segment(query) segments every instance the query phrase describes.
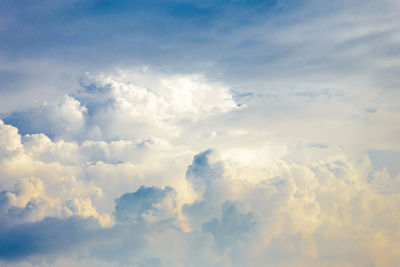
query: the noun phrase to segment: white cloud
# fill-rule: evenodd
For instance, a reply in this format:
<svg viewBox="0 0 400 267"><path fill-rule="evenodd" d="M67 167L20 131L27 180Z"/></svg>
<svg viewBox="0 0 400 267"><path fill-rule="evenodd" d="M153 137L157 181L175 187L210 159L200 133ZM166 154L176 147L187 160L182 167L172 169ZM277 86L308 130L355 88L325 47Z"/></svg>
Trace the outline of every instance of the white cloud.
<svg viewBox="0 0 400 267"><path fill-rule="evenodd" d="M150 83L144 74L120 74L113 77L98 76L82 84L81 91L29 113L22 113L18 116L32 122L31 133L19 135L17 128L0 122L0 142L1 208L3 239L0 238L0 247L25 237L28 241L27 250L0 256L5 260L12 258L18 263L36 264L41 259L40 265L50 264L53 257L59 265L77 261L76 265L90 264L148 266L226 266L305 265L309 266L359 264L389 265L400 263L396 251L400 248L398 226L400 218L395 211L400 203L398 177L385 169L386 165L374 166L364 148L343 146L329 140L320 140L317 134L307 138L290 139L290 135L279 136L264 131L272 125L262 125L263 118L248 120L255 110L237 108L227 87L208 83L199 76L159 76ZM287 98L321 98L320 106L331 93L325 91L316 95L296 95ZM64 227L73 227L76 240L67 239ZM29 238L24 229L36 229L37 233ZM33 240L44 236L47 240L38 246ZM50 249L55 238L62 238L60 245ZM46 228L56 231L53 237L46 234ZM298 107L305 107L313 101L307 100ZM66 248L72 257L64 259ZM137 85L128 80L139 77ZM199 149L217 147L198 153ZM304 121L300 118L292 128Z"/></svg>
<svg viewBox="0 0 400 267"><path fill-rule="evenodd" d="M0 152L0 156L6 156L13 152L14 152L21 148L21 139L19 134L18 133L18 129L9 125L5 125L3 121L1 119L0 122Z"/></svg>
<svg viewBox="0 0 400 267"><path fill-rule="evenodd" d="M178 75L168 76L155 73L145 73L139 75L135 73L110 76L101 75L95 76L89 76L81 82L82 88L72 96L65 95L60 101L45 103L38 109L33 109L27 112L14 113L6 119L16 124L23 125L23 133L44 133L53 139L60 140L104 140L108 141L122 139L126 140L145 139L151 136L170 138L179 136L184 124L178 124L184 121L192 122L220 115L239 108L232 98L229 87L223 85L207 82L201 75ZM144 79L152 74L155 82L147 83L150 87L144 87L146 83L139 80L139 85L130 79L138 77Z"/></svg>
<svg viewBox="0 0 400 267"><path fill-rule="evenodd" d="M63 139L68 139L76 137L77 134L81 134L82 129L85 124L85 113L87 112L86 108L81 106L80 102L72 97L66 95L58 105L49 107L49 110L45 112L48 116L48 123L52 129L50 131L57 137ZM46 105L44 108L47 109Z"/></svg>
<svg viewBox="0 0 400 267"><path fill-rule="evenodd" d="M392 212L400 203L398 192L394 189L388 194L382 188L382 181L387 181L388 172L374 171L370 181L371 164L363 153L358 160L348 159L343 155L334 160L329 159L305 163L293 156L290 163L281 159L291 151L296 151L298 147L286 146L274 154L264 147L243 150L253 161L249 162L238 154L238 150L228 150L223 153L207 150L195 156L191 164L186 159L192 155L190 151L174 146L162 139L154 139L131 141L87 141L81 144L59 141L54 142L42 134L24 136L8 153L2 155L2 173L17 183L16 188L2 193L2 216L7 218L7 228L22 231L23 227L46 227L87 222L71 222L71 217L94 218L108 229L99 230L93 224L85 232L96 231L96 235L83 235L77 242L83 255L78 257L73 245L65 243L57 249L47 249L45 244L38 248L32 245L27 253L30 257L60 254L64 246L71 250L78 265L95 257L106 264L151 264L170 266L185 264L200 266L208 261L211 266L241 266L246 262L258 267L267 264L299 265L396 264L400 260L395 252L399 247L397 226L400 221L398 214ZM6 126L7 132L15 132L3 140L2 149L6 149L9 140L21 139L13 126ZM27 162L34 167L20 171L18 167ZM47 220L46 216L60 216L61 221ZM31 261L22 254L16 254L15 258ZM170 165L181 156L184 161ZM316 147L301 147L312 152ZM114 199L118 200L113 214ZM156 157L162 164L154 164ZM174 186L162 188L153 185ZM23 222L32 224L22 227ZM112 224L113 215L116 223ZM26 179L22 177L39 177Z"/></svg>
<svg viewBox="0 0 400 267"><path fill-rule="evenodd" d="M103 213L105 214L99 214L95 207L93 207L92 203L90 199L91 198L74 198L64 202L62 209L62 213L64 217L68 217L73 215L77 215L81 216L85 218L89 217L93 217L98 219L100 224L105 227L109 226L113 224L113 222L109 214Z"/></svg>
<svg viewBox="0 0 400 267"><path fill-rule="evenodd" d="M121 138L125 139L140 138L145 138L151 135L161 135L166 137L177 136L181 130L177 123L183 120L195 121L227 112L238 108L231 95L228 87L217 84L209 84L200 75L163 77L158 74L151 74L143 73L142 76L154 75L156 82L151 83L149 88L137 85L128 78L134 78L137 74L128 75L123 73L114 77L100 76L89 78L83 82L83 89L76 96L87 109L89 113L88 122L89 138L99 138L98 134L102 134L101 138L110 139Z"/></svg>

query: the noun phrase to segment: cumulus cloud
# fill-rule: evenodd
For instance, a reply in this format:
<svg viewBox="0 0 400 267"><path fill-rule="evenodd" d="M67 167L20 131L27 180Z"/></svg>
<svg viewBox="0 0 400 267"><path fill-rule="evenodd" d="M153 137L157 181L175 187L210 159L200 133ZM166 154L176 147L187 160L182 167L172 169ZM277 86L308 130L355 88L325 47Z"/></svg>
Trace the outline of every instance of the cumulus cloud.
<svg viewBox="0 0 400 267"><path fill-rule="evenodd" d="M0 121L0 145L1 149L0 152L2 153L1 156L8 156L10 152L11 153L17 151L21 146L21 141L20 137L18 133L18 129L9 125L5 125L3 121L1 119Z"/></svg>
<svg viewBox="0 0 400 267"><path fill-rule="evenodd" d="M207 120L237 111L236 105L226 93L226 88L214 92L198 78L186 77L174 82L182 88L200 86L187 94L185 99L174 99L174 87L160 78L158 89L148 90L125 81L99 77L100 81L84 83L81 91L72 96L64 97L60 102L43 106L42 110L18 115L35 123L34 115L43 112L43 121L55 123L39 132L19 133L19 129L0 120L0 173L2 177L0 199L1 230L4 234L0 241L2 247L7 248L0 258L9 265L18 264L46 265L55 260L58 265L73 261L76 266L87 264L154 266L240 266L251 263L252 266L279 265L335 265L356 264L395 265L400 262L396 252L400 247L397 226L400 222L400 217L394 212L400 203L398 177L394 160L389 167L370 154L357 150L349 152L334 145L317 146L303 141L258 142L256 137L252 146L242 140L249 132L239 129L226 133L220 132L206 145L220 142L219 150L207 149L199 153L185 141L191 138L205 139L191 134ZM26 249L20 249L20 240L27 240ZM183 138L173 137L177 128ZM115 125L121 114L126 117ZM239 141L236 145L227 144L233 140ZM211 101L209 97L218 99L219 103ZM72 257L64 258L66 250ZM228 102L221 101L215 92Z"/></svg>
<svg viewBox="0 0 400 267"><path fill-rule="evenodd" d="M0 123L0 166L1 184L0 203L1 231L0 246L6 250L0 256L4 264L51 265L72 265L185 266L301 265L396 265L400 261L396 252L400 248L398 226L400 218L395 212L400 202L398 177L394 156L390 162L384 158L397 152L366 152L359 149L348 149L328 143L276 140L265 142L265 135L257 135L240 127L236 129L218 124L219 120L235 120L232 116L246 110L237 106L227 87L209 84L200 76L184 76L160 77L147 89L145 81L139 79L138 86L128 80L135 76L121 75L114 77L98 76L82 82L80 91L28 113L15 113ZM198 151L209 144L218 148ZM24 124L20 129L7 123ZM22 250L20 240L26 240L26 245Z"/></svg>
<svg viewBox="0 0 400 267"><path fill-rule="evenodd" d="M111 219L109 214L103 213L105 214L99 214L99 213L94 206L93 206L90 198L74 198L67 201L65 201L62 210L63 217L69 217L74 215L78 215L84 218L91 217L96 218L101 225L106 227L112 225L113 223L112 219Z"/></svg>
<svg viewBox="0 0 400 267"><path fill-rule="evenodd" d="M163 189L156 187L147 187L141 186L135 193L126 193L116 200L115 213L116 220L119 222L131 222L136 223L142 220L153 222L171 219L175 219L176 215L176 191L171 187L166 187Z"/></svg>
<svg viewBox="0 0 400 267"><path fill-rule="evenodd" d="M66 95L59 102L45 103L38 109L33 109L28 112L16 112L5 118L6 122L19 126L22 133L43 133L53 139L62 140L106 140L146 138L159 135L166 137L178 136L181 130L175 123L184 120L199 120L238 109L227 86L214 83L208 83L201 75L187 75L163 76L159 74L153 74L158 80L152 83L150 88L135 84L129 77L135 78L136 74L125 75L121 74L113 76L98 75L98 76L89 75L81 81L81 89L72 96ZM142 76L152 75L143 73Z"/></svg>
<svg viewBox="0 0 400 267"><path fill-rule="evenodd" d="M30 178L28 179L21 179L16 185L14 191L2 191L0 194L0 200L2 224L3 227L20 223L27 221L34 221L43 219L47 209L51 205L45 195L43 183L40 179L34 178Z"/></svg>
<svg viewBox="0 0 400 267"><path fill-rule="evenodd" d="M399 249L397 225L400 221L400 216L389 211L395 210L400 201L398 194L382 194L368 179L370 165L361 159L358 164L342 161L324 162L302 165L280 161L270 173L260 179L250 179L242 176L238 165L211 149L194 156L192 164L187 167L186 178L196 193L196 199L186 204L177 201L180 191L170 187L142 186L132 193L125 193L116 198L114 211L115 225L99 229L99 213L88 198L75 198L64 202L60 218L43 218L34 222L16 221L1 230L5 233L1 240L2 246L8 246L7 253L1 256L3 260L29 260L32 256L58 254L65 249L70 250L77 265L94 257L111 267L115 261L121 264L144 266L202 266L206 263L210 266L241 266L246 263L261 267L266 264L297 265L317 265L369 264L384 265L397 264L400 260L395 252ZM29 200L43 195L43 184L36 179L23 180L15 191L2 193L2 202L17 207L28 207ZM18 242L22 239L28 240L25 250L18 250ZM52 246L54 238L61 239L60 244ZM12 217L13 213L9 210L1 216ZM67 237L70 228L75 238ZM76 256L78 244L82 255ZM34 236L26 229L36 230ZM58 233L50 237L53 228ZM46 242L31 241L37 238Z"/></svg>
<svg viewBox="0 0 400 267"><path fill-rule="evenodd" d="M24 133L44 133L51 137L66 140L76 139L81 132L83 127L85 124L85 118L86 108L82 106L78 100L70 96L64 96L59 102L53 103L45 103L38 109L33 109L27 112L13 113L6 121L12 121L14 125L20 126L20 130Z"/></svg>

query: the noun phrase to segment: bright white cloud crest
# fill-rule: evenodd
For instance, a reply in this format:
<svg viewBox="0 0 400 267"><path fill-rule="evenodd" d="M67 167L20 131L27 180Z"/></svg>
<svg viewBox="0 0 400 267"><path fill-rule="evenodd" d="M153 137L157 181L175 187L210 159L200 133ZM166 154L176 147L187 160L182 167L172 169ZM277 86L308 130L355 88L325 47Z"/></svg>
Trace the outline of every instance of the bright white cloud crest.
<svg viewBox="0 0 400 267"><path fill-rule="evenodd" d="M225 113L239 108L233 100L228 87L216 84L208 84L200 75L184 76L160 77L156 78L152 88L138 86L129 81L125 81L121 74L114 78L101 75L82 79L82 88L73 96L66 96L57 103L44 104L40 109L14 115L16 121L29 120L28 131L32 132L45 133L51 137L66 140L107 140L141 138L147 138L152 135L173 136L179 136L181 130L176 124L184 120L194 121Z"/></svg>

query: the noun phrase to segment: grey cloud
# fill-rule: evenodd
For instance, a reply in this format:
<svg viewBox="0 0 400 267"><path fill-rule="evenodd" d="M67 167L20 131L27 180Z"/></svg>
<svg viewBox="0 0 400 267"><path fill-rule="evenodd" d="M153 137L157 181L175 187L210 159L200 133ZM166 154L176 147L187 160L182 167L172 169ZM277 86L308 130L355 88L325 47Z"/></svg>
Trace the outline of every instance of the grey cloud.
<svg viewBox="0 0 400 267"><path fill-rule="evenodd" d="M225 186L223 177L225 172L224 165L217 151L209 149L194 156L192 164L188 168L186 172L186 178L192 185L198 195L198 199L193 203L189 204L185 204L182 208L183 213L187 216L191 224L194 229L200 229L201 223L219 215L220 206L228 193Z"/></svg>
<svg viewBox="0 0 400 267"><path fill-rule="evenodd" d="M209 149L194 156L193 162L188 168L186 175L186 179L193 184L194 189L200 193L202 193L210 187L215 180L221 179L224 171L222 162L220 161L215 162L215 158L219 159L218 158L218 154L216 151Z"/></svg>
<svg viewBox="0 0 400 267"><path fill-rule="evenodd" d="M208 232L213 235L218 246L222 251L227 248L236 245L239 243L245 244L251 238L251 234L253 234L257 231L256 227L257 223L256 216L250 212L245 212L241 211L240 207L240 203L230 202L225 202L222 206L222 215L221 219L214 219L201 225L204 232Z"/></svg>
<svg viewBox="0 0 400 267"><path fill-rule="evenodd" d="M95 236L99 226L95 220L91 219L84 219L80 217L70 217L66 219L52 218L49 217L41 221L30 223L21 224L8 228L2 228L0 231L0 258L4 260L16 260L23 259L32 255L43 255L51 253L65 253L70 250L76 250L79 246L88 241Z"/></svg>
<svg viewBox="0 0 400 267"><path fill-rule="evenodd" d="M158 187L149 187L141 186L136 192L132 193L126 193L116 200L115 213L116 218L118 222L139 222L144 219L142 215L146 214L151 213L156 216L159 216L161 211L159 205L163 204L163 202L169 198L172 203L172 208L176 208L175 197L176 199L176 192L174 188L168 186L163 189ZM163 219L174 219L169 217Z"/></svg>
<svg viewBox="0 0 400 267"><path fill-rule="evenodd" d="M39 108L30 110L25 112L21 112L13 113L4 119L5 123L13 125L19 129L23 135L28 134L34 134L43 133L53 139L73 140L77 138L78 134L80 134L85 124L85 117L86 109L80 105L79 101L72 97L64 96L58 103L46 104L46 103Z"/></svg>
<svg viewBox="0 0 400 267"><path fill-rule="evenodd" d="M0 227L7 227L29 221L36 217L38 213L46 207L46 201L40 198L34 198L29 200L23 207L15 206L9 203L9 199L8 192L4 191L0 193Z"/></svg>

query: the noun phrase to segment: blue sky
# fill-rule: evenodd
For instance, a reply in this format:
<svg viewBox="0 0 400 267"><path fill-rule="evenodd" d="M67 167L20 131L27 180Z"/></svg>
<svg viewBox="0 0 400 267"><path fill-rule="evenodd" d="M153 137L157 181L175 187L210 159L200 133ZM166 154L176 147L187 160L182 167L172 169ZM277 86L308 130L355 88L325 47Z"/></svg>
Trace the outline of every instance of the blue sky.
<svg viewBox="0 0 400 267"><path fill-rule="evenodd" d="M14 1L0 0L0 265L9 266L341 266L349 265L394 266L400 264L399 252L400 156L400 74L400 4L396 0L366 1L316 1L312 0L240 1L177 0L155 1Z"/></svg>

